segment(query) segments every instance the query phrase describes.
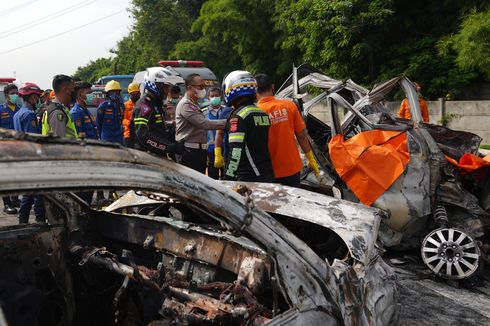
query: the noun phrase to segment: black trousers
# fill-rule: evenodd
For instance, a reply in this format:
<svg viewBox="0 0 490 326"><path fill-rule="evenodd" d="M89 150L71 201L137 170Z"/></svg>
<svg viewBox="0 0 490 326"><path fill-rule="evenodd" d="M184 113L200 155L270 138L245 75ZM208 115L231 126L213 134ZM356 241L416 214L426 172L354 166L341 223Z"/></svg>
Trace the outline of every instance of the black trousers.
<svg viewBox="0 0 490 326"><path fill-rule="evenodd" d="M218 180L222 178L224 173L224 169L222 168L216 168L214 165L215 156L214 151L212 152L208 152L207 155L207 173L209 177Z"/></svg>
<svg viewBox="0 0 490 326"><path fill-rule="evenodd" d="M4 206L8 206L12 208L20 206L20 201L18 196L6 196L2 197L2 198L4 205Z"/></svg>
<svg viewBox="0 0 490 326"><path fill-rule="evenodd" d="M207 156L207 149L194 149L186 147L185 151L182 155L179 163L190 168L195 170L205 175L206 168Z"/></svg>
<svg viewBox="0 0 490 326"><path fill-rule="evenodd" d="M300 172L290 176L279 178L276 179L276 183L280 183L280 184L293 187L300 188L300 184L301 180L300 178L301 174L301 170Z"/></svg>

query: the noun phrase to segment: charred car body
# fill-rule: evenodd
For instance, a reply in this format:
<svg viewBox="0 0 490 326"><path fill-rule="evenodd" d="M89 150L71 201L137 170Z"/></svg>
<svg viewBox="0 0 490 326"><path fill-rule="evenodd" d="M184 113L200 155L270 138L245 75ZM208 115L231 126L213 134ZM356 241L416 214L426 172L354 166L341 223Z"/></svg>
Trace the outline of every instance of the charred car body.
<svg viewBox="0 0 490 326"><path fill-rule="evenodd" d="M418 96L411 82L405 77L397 77L379 85L370 91L350 81L336 81L310 66L305 65L296 69L279 91L277 96L291 98L298 102L302 110L312 142L315 154L323 169L320 182L307 172L303 176L303 185L308 188L382 209L389 214L389 218L383 220L380 227L379 240L383 246L401 249L421 247L423 262L437 275L452 279L463 279L474 275L482 266L481 240L490 227L488 215L489 205L488 173L486 167L473 174L465 174L447 160L459 161L463 155L477 156L481 138L471 133L451 130L445 127L422 123ZM398 118L384 106L384 102L400 86L410 105L411 120ZM328 124L314 116L315 109L328 113Z"/></svg>
<svg viewBox="0 0 490 326"><path fill-rule="evenodd" d="M42 194L45 198L48 223L16 225L0 228L0 310L11 325L83 325L87 324L162 325L178 324L275 325L388 325L396 319L397 287L392 269L383 262L374 247L381 211L308 191L272 185L246 184L242 195L228 189L237 185L222 185L194 171L139 151L92 141L69 141L47 136L20 134L1 130L0 135L0 193L5 194ZM85 204L75 193L101 189L133 190L107 211L97 211ZM293 234L283 223L299 230ZM123 202L130 197L131 207L126 207Z"/></svg>

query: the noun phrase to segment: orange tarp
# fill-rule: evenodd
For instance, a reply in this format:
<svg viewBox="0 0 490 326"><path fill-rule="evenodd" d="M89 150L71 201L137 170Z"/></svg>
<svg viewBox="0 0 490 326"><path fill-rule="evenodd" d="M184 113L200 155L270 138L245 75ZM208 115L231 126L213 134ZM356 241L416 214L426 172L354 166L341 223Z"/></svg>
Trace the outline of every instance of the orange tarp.
<svg viewBox="0 0 490 326"><path fill-rule="evenodd" d="M456 166L465 172L472 172L481 168L490 166L490 155L488 155L483 158L481 158L475 155L470 153L466 153L461 157L459 162L452 158L445 155L446 159L452 164Z"/></svg>
<svg viewBox="0 0 490 326"><path fill-rule="evenodd" d="M404 171L410 159L410 155L408 150L406 132L393 131L371 130L359 134L345 141L343 135L335 135L329 143L329 151L331 160L338 174L360 200L364 204L370 206L383 194Z"/></svg>

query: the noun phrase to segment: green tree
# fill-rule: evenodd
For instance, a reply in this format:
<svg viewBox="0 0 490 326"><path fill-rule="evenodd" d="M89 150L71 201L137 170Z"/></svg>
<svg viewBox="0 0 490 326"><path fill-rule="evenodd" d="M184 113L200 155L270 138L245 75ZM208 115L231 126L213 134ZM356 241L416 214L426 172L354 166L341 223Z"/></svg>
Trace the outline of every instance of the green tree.
<svg viewBox="0 0 490 326"><path fill-rule="evenodd" d="M446 37L440 40L438 44L441 55L445 55L451 50L456 51L456 61L459 67L463 69L477 69L490 78L490 7L482 12L473 11L464 18L457 33Z"/></svg>
<svg viewBox="0 0 490 326"><path fill-rule="evenodd" d="M285 59L277 47L276 40L280 39L280 34L275 30L273 19L275 12L274 3L266 0L251 0L247 1L231 0L209 0L202 6L199 18L193 23L191 31L200 36L196 40L186 41L177 43L173 52L174 56L183 57L189 59L204 60L221 78L225 73L238 69L245 69L254 73L263 72L275 77L279 76L284 77L285 71L279 69L281 61Z"/></svg>
<svg viewBox="0 0 490 326"><path fill-rule="evenodd" d="M78 77L83 80L93 83L102 76L111 74L113 71L112 67L113 65L113 60L110 58L99 58L94 61L90 61L86 66L78 67L74 75L74 76Z"/></svg>

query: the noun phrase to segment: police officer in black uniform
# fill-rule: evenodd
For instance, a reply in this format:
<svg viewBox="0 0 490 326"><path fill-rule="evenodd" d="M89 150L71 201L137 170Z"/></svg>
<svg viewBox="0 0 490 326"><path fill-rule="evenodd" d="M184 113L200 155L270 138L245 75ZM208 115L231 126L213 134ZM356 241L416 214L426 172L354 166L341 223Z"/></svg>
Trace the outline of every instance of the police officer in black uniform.
<svg viewBox="0 0 490 326"><path fill-rule="evenodd" d="M260 182L274 182L274 175L268 147L268 135L270 123L268 115L254 104L256 97L256 82L252 75L246 71L233 71L224 78L223 85L223 91L226 105L234 107L227 122L226 129L229 134L229 145L227 165L225 171L225 178L239 181Z"/></svg>
<svg viewBox="0 0 490 326"><path fill-rule="evenodd" d="M147 72L144 83L144 91L143 95L136 103L133 111L130 126L130 135L131 141L136 149L147 150L159 155L182 153L185 149L183 144L173 141L171 133L167 128L165 124L165 113L163 107L163 99L166 97L165 90L169 85L166 81L166 74L157 70Z"/></svg>

